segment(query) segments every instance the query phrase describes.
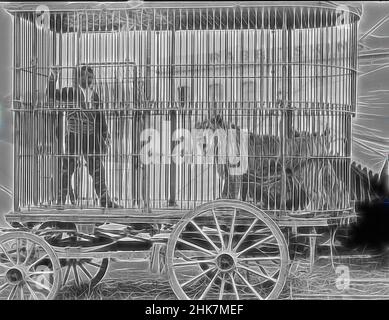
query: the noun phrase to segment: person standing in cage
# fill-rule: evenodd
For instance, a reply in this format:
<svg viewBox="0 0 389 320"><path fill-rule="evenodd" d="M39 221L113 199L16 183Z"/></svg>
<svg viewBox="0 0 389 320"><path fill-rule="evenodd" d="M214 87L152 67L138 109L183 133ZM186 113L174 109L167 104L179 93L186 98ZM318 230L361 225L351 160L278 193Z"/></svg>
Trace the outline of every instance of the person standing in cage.
<svg viewBox="0 0 389 320"><path fill-rule="evenodd" d="M61 90L56 88L56 84L60 70L57 68L52 68L49 76L49 83L48 94L50 100L61 101L69 110L67 111L65 133L65 150L66 156L62 159L60 179L60 187L57 199L60 205L65 204L68 193L72 204L75 204L74 194L71 185L72 176L75 170L76 159L77 155L82 155L87 163L89 175L93 178L95 191L100 200L100 205L104 207L117 208L121 207L109 198L105 178L105 171L102 158L107 152L109 145L109 133L104 113L98 110L103 108L97 93L93 88L94 78L94 73L92 68L87 66L83 66L75 71L75 83L73 87L66 87Z"/></svg>

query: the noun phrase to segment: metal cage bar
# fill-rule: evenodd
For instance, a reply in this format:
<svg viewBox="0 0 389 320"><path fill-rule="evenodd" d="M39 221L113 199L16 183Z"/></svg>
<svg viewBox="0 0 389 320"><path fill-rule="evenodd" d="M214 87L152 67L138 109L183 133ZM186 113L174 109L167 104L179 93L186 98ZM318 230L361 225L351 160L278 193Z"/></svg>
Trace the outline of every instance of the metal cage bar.
<svg viewBox="0 0 389 320"><path fill-rule="evenodd" d="M269 212L283 213L338 215L350 208L351 121L356 105L357 31L358 14L324 6L246 6L236 7L216 6L172 8L140 6L134 9L52 11L48 29L37 28L35 12L14 12L14 43L15 177L14 210L36 207L50 208L57 204L83 209L111 205L148 210L167 208L189 209L221 197L236 198L255 203ZM242 164L231 154L247 156L247 169L239 174L234 173ZM53 65L60 71L56 82L50 82ZM246 133L248 141L240 140Z"/></svg>

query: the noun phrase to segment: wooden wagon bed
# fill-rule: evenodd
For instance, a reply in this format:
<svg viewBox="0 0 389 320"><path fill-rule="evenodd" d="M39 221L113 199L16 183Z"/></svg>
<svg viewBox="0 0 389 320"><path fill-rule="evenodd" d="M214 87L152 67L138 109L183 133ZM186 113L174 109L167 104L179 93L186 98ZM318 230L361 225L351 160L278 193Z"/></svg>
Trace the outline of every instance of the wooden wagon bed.
<svg viewBox="0 0 389 320"><path fill-rule="evenodd" d="M48 209L34 209L27 211L15 212L11 212L6 215L6 219L8 223L13 223L17 222L21 223L30 222L37 223L51 221L71 222L80 224L103 223L117 223L121 224L142 223L173 224L179 222L185 214L192 210L172 209L164 209L154 210L147 212L141 209L94 209L66 209L62 210ZM311 213L302 213L294 215L285 215L285 211L278 211L266 212L281 227L309 227L320 226L343 225L356 220L356 215L354 210L351 208L341 212L332 211L331 214L320 212L319 214Z"/></svg>

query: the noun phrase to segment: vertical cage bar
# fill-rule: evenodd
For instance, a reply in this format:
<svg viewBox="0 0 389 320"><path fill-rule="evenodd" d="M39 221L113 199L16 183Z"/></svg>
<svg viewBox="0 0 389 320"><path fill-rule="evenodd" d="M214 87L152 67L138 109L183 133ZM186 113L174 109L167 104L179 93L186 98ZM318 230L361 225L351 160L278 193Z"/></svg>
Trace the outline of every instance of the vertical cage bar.
<svg viewBox="0 0 389 320"><path fill-rule="evenodd" d="M169 103L168 105L171 109L170 114L171 128L170 133L170 137L172 137L177 128L177 112L175 109L175 55L176 48L175 39L176 34L175 31L175 11L171 12L167 9L167 30L169 30L170 36L170 46L169 50L170 54L169 65L169 86L170 90L169 97ZM170 165L170 187L169 206L176 206L176 192L177 170L177 166L175 161L172 157ZM174 146L172 142L171 149L171 155L173 155ZM169 29L169 23L172 23L172 25ZM171 13L173 16L173 20L171 20Z"/></svg>
<svg viewBox="0 0 389 320"><path fill-rule="evenodd" d="M13 43L14 43L12 55L13 57L13 73L12 86L13 96L12 107L15 111L13 117L14 123L13 142L14 148L13 152L14 160L14 166L13 170L14 174L13 189L13 211L20 211L20 193L19 189L21 176L20 173L21 166L20 165L21 158L20 156L21 152L20 145L21 116L21 112L16 109L20 109L20 102L15 103L15 100L20 101L20 95L21 73L20 67L21 63L21 55L20 57L21 49L20 37L21 31L21 23L20 14L16 13L14 17L14 22L12 30L13 34Z"/></svg>

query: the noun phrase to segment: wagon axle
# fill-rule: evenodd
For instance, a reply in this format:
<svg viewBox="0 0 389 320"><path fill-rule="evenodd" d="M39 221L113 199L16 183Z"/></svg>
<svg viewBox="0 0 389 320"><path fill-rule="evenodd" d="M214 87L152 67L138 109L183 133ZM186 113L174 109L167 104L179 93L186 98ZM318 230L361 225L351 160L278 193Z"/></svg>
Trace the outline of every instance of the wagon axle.
<svg viewBox="0 0 389 320"><path fill-rule="evenodd" d="M218 255L216 259L216 265L219 271L223 273L226 273L231 271L235 269L236 267L236 258L230 253L222 253Z"/></svg>
<svg viewBox="0 0 389 320"><path fill-rule="evenodd" d="M23 281L24 281L26 277L24 271L20 269L15 267L10 269L6 272L6 278L9 284L13 285L17 285Z"/></svg>

